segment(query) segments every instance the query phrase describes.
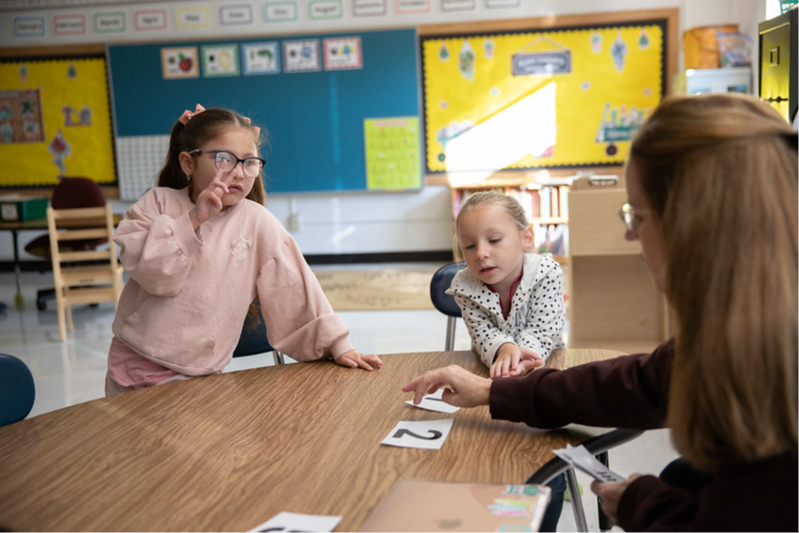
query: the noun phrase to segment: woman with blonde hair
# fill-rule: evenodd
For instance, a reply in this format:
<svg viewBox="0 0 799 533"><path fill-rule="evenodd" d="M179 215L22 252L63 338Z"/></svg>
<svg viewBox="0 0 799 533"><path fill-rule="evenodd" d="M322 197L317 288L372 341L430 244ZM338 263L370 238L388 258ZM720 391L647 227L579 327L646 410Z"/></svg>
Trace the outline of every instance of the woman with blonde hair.
<svg viewBox="0 0 799 533"><path fill-rule="evenodd" d="M628 239L641 241L643 259L659 289L665 293L674 313L675 337L649 354L632 355L563 370L542 369L520 378L483 379L454 366L432 371L408 383L402 390L415 392L415 399L448 384L443 400L466 407L489 403L492 416L548 429L574 423L643 429L670 427L674 444L682 456L658 477L636 474L619 483L594 483L591 488L601 497L603 510L620 526L628 530L701 530L796 531L799 506L797 448L798 267L797 206L797 134L773 109L751 97L727 94L668 98L653 112L633 141L626 171L627 202L620 211Z"/></svg>

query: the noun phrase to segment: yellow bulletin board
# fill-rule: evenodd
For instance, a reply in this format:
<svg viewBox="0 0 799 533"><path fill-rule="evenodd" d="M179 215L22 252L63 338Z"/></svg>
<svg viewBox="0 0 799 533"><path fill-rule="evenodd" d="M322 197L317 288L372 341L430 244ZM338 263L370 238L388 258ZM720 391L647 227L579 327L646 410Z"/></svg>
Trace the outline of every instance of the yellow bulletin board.
<svg viewBox="0 0 799 533"><path fill-rule="evenodd" d="M105 58L39 59L0 62L0 159L3 163L0 173L0 188L50 187L58 184L58 176L82 176L90 178L101 184L111 184L116 182L112 131Z"/></svg>
<svg viewBox="0 0 799 533"><path fill-rule="evenodd" d="M658 104L666 92L666 21L653 20L637 22L528 31L510 31L453 35L429 35L421 38L425 128L425 165L428 172L488 171L614 165L622 164L629 150L630 140L642 122Z"/></svg>

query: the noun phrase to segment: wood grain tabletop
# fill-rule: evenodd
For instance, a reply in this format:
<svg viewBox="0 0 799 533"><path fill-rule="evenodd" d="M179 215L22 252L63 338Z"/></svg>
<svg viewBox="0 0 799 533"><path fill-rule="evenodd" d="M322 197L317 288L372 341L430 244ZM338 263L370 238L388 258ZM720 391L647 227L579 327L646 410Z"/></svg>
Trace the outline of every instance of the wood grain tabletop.
<svg viewBox="0 0 799 533"><path fill-rule="evenodd" d="M521 483L552 456L551 450L590 436L580 428L543 431L508 422L491 420L487 407L463 409L451 415L418 409L405 403L412 395L401 392L401 386L424 371L454 363L483 376L488 371L471 351L383 355L384 368L373 372L347 369L330 362L300 363L238 371L159 386L75 405L0 428L0 529L15 531L248 531L281 512L343 516L338 531L356 531L398 478L507 483ZM380 445L399 421L433 420L454 417L452 429L440 451ZM563 368L572 360L582 362L622 355L607 350L566 350L552 356L550 363Z"/></svg>

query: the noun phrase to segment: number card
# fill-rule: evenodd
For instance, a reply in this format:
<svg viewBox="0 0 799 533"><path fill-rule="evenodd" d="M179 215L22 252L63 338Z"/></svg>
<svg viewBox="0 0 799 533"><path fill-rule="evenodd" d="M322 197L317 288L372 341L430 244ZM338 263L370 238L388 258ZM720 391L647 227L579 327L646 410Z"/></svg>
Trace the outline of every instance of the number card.
<svg viewBox="0 0 799 533"><path fill-rule="evenodd" d="M583 446L573 447L567 444L567 448L555 450L552 452L574 467L582 471L600 482L616 482L625 480L626 478L608 469L605 465L600 462Z"/></svg>
<svg viewBox="0 0 799 533"><path fill-rule="evenodd" d="M252 532L283 531L304 532L332 532L340 522L342 517L336 516L309 515L286 512L282 512L252 530Z"/></svg>
<svg viewBox="0 0 799 533"><path fill-rule="evenodd" d="M445 402L442 400L444 389L439 389L434 393L429 395L425 395L422 400L418 405L414 404L412 400L405 401L406 403L415 407L427 410L446 413L450 414L459 411L460 407L453 406Z"/></svg>
<svg viewBox="0 0 799 533"><path fill-rule="evenodd" d="M442 420L420 421L399 421L389 434L381 443L387 445L400 447L430 449L440 449L447 437L452 427L453 419L446 419Z"/></svg>

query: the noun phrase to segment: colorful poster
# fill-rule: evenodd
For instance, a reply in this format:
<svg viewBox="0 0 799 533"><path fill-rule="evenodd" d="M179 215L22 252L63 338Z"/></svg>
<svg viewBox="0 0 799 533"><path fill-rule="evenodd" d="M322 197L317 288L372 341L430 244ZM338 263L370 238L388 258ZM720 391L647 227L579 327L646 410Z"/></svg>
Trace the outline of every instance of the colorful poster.
<svg viewBox="0 0 799 533"><path fill-rule="evenodd" d="M298 72L317 71L321 70L320 49L319 39L313 39L311 40L283 41L283 63L285 72Z"/></svg>
<svg viewBox="0 0 799 533"><path fill-rule="evenodd" d="M165 79L196 78L199 76L198 58L198 52L196 47L183 47L181 48L165 48L161 49L162 68L162 74Z"/></svg>
<svg viewBox="0 0 799 533"><path fill-rule="evenodd" d="M40 96L40 89L21 91L0 91L0 144L23 143L39 143L44 141Z"/></svg>
<svg viewBox="0 0 799 533"><path fill-rule="evenodd" d="M242 44L242 54L244 62L244 75L272 74L280 72L280 61L279 44L276 42L265 42L261 43L252 43Z"/></svg>
<svg viewBox="0 0 799 533"><path fill-rule="evenodd" d="M361 41L360 37L343 37L345 38L324 39L324 52L325 70L335 70L358 69L363 68Z"/></svg>
<svg viewBox="0 0 799 533"><path fill-rule="evenodd" d="M422 38L423 69L425 166L429 172L495 172L502 169L513 170L588 165L621 165L628 154L630 141L642 123L664 96L664 26L657 22L624 26L611 26L569 30L523 31L501 34Z"/></svg>
<svg viewBox="0 0 799 533"><path fill-rule="evenodd" d="M239 68L238 47L236 44L203 46L201 50L204 77L237 76L240 74Z"/></svg>
<svg viewBox="0 0 799 533"><path fill-rule="evenodd" d="M421 156L419 140L419 117L393 117L395 118L364 119L364 133L368 190L395 190L421 188Z"/></svg>

